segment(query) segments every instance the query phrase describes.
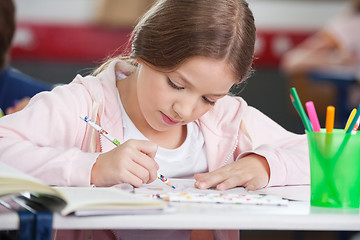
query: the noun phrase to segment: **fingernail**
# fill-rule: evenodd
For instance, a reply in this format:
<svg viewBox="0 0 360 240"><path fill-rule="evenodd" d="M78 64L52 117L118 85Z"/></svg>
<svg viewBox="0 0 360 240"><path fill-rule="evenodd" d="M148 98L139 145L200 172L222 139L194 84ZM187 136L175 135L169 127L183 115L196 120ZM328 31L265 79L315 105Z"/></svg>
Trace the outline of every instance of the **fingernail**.
<svg viewBox="0 0 360 240"><path fill-rule="evenodd" d="M202 182L198 184L198 188L203 189L207 188L206 187L206 184L203 182Z"/></svg>
<svg viewBox="0 0 360 240"><path fill-rule="evenodd" d="M246 188L247 191L252 191L256 188L252 185L248 185Z"/></svg>

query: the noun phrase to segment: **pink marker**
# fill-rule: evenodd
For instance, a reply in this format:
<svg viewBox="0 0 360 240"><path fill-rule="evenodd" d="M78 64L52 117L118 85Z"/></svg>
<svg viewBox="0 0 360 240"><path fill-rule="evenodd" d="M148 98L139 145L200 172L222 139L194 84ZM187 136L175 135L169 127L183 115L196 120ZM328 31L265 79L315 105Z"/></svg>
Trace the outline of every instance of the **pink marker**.
<svg viewBox="0 0 360 240"><path fill-rule="evenodd" d="M359 116L356 122L352 131L351 130L351 134L356 134L357 131L359 127L360 123L360 118Z"/></svg>
<svg viewBox="0 0 360 240"><path fill-rule="evenodd" d="M320 132L321 130L321 129L317 115L314 105L315 104L311 101L309 101L305 103L306 108L309 116L310 121L312 125L314 133L315 132Z"/></svg>

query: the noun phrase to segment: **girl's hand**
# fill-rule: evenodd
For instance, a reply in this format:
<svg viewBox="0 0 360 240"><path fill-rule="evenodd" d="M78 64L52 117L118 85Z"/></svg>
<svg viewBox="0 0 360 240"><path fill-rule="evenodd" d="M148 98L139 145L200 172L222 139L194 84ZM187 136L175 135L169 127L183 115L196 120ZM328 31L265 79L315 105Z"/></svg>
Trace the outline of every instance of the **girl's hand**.
<svg viewBox="0 0 360 240"><path fill-rule="evenodd" d="M9 106L6 110L6 115L11 114L17 112L21 110L27 105L30 100L30 98L28 97L24 97L24 98L17 102L14 106L10 107Z"/></svg>
<svg viewBox="0 0 360 240"><path fill-rule="evenodd" d="M99 155L92 169L91 176L91 184L95 184L95 186L110 186L122 183L129 183L135 187L139 187L144 183L149 183L153 181L157 178L157 171L159 167L154 159L158 145L152 142L141 140L129 140L110 151Z"/></svg>
<svg viewBox="0 0 360 240"><path fill-rule="evenodd" d="M234 162L230 164L224 166L212 172L206 173L195 174L194 177L196 181L195 186L200 189L207 189L215 186L217 190L224 190L232 188L239 186L243 186L247 188L247 190L254 190L259 189L264 187L268 184L270 176L270 169L266 159L263 157L255 154L251 154Z"/></svg>

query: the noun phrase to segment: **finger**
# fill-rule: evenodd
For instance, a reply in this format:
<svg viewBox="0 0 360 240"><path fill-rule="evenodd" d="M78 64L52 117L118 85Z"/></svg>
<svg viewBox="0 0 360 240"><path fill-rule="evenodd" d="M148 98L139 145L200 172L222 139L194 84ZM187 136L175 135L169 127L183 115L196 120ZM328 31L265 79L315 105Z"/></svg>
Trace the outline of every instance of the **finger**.
<svg viewBox="0 0 360 240"><path fill-rule="evenodd" d="M157 170L152 170L154 171L149 171L149 177L147 182L146 180L146 183L150 183L156 180L157 178Z"/></svg>
<svg viewBox="0 0 360 240"><path fill-rule="evenodd" d="M212 172L197 175L198 178L194 186L200 189L207 189L213 187L214 187L225 180L228 177L223 177L228 175L226 174L221 173L224 172L224 169L220 168L222 169L218 169Z"/></svg>
<svg viewBox="0 0 360 240"><path fill-rule="evenodd" d="M135 184L136 187L138 187L142 185L143 183L147 183L149 181L150 175L148 169L144 168L143 166L139 164L132 158L131 157L131 161L129 161L123 166L122 175L122 179L123 179L128 183L130 183L128 179L124 178L124 176L130 176L128 175L130 172L131 176L136 178L136 180L132 180L131 183L131 184Z"/></svg>
<svg viewBox="0 0 360 240"><path fill-rule="evenodd" d="M194 174L194 179L196 180L194 184L195 187L201 189L206 189L210 187L208 183L207 184L207 179L211 178L211 175L214 173L209 172L211 173L200 173Z"/></svg>
<svg viewBox="0 0 360 240"><path fill-rule="evenodd" d="M155 156L157 150L157 146L156 144L149 141L141 140L136 140L132 139L125 142L122 146L126 145L127 146L128 153L133 161L147 170L147 174L141 173L139 175L140 178L146 183L154 181L157 177L157 171L159 168L158 164L156 162L152 156Z"/></svg>
<svg viewBox="0 0 360 240"><path fill-rule="evenodd" d="M15 111L14 107L8 107L5 112L7 116L8 115L14 113Z"/></svg>
<svg viewBox="0 0 360 240"><path fill-rule="evenodd" d="M252 176L248 174L244 174L240 175L234 175L230 178L227 179L221 183L216 186L217 189L222 191L225 190L236 187L241 186L245 187L247 191L253 191L261 188L265 186L266 185L263 185L257 180L255 176Z"/></svg>
<svg viewBox="0 0 360 240"><path fill-rule="evenodd" d="M131 156L131 160L127 168L130 171L139 178L145 183L153 182L157 177L157 169L155 166L155 161L146 155L142 153L137 152L136 154L135 152L135 156ZM149 164L152 163L154 164Z"/></svg>
<svg viewBox="0 0 360 240"><path fill-rule="evenodd" d="M194 179L197 180L202 179L200 178L204 177L205 174L206 174L208 173L206 173L198 173L194 174Z"/></svg>
<svg viewBox="0 0 360 240"><path fill-rule="evenodd" d="M142 179L140 178L135 174L130 171L128 171L125 175L124 173L124 178L123 182L126 183L128 183L135 187L141 187L143 183Z"/></svg>
<svg viewBox="0 0 360 240"><path fill-rule="evenodd" d="M26 97L22 99L18 102L12 107L7 108L6 110L6 114L10 114L21 110L27 105L30 100L30 98L28 97Z"/></svg>
<svg viewBox="0 0 360 240"><path fill-rule="evenodd" d="M251 184L249 184L246 186L246 190L249 191L254 191L258 189L258 188Z"/></svg>
<svg viewBox="0 0 360 240"><path fill-rule="evenodd" d="M26 98L21 99L15 107L17 111L21 110L29 103L30 99L29 97L24 97Z"/></svg>
<svg viewBox="0 0 360 240"><path fill-rule="evenodd" d="M209 173L200 174L195 177L197 177L195 186L201 189L206 189L211 187L215 187L220 190L223 190L239 186L243 186L253 178L253 175L243 172L242 169L236 168L234 164L230 164Z"/></svg>
<svg viewBox="0 0 360 240"><path fill-rule="evenodd" d="M222 182L217 185L216 188L218 190L223 191L232 188L239 187L237 186L242 186L246 187L248 186L248 182L243 178L233 177L229 177L231 178L226 179Z"/></svg>
<svg viewBox="0 0 360 240"><path fill-rule="evenodd" d="M139 165L146 170L146 176L143 177L145 178L142 178L144 181L146 183L154 181L157 177L158 164L157 164L155 160L151 158L147 155L141 152L137 152L133 159L133 161Z"/></svg>
<svg viewBox="0 0 360 240"><path fill-rule="evenodd" d="M267 185L267 182L265 181L263 182L256 178L254 178L250 180L244 185L248 191L253 191L263 188Z"/></svg>
<svg viewBox="0 0 360 240"><path fill-rule="evenodd" d="M150 141L142 140L128 140L131 141L136 141L135 145L139 151L140 151L147 155L151 158L154 159L155 156L158 148L158 145Z"/></svg>

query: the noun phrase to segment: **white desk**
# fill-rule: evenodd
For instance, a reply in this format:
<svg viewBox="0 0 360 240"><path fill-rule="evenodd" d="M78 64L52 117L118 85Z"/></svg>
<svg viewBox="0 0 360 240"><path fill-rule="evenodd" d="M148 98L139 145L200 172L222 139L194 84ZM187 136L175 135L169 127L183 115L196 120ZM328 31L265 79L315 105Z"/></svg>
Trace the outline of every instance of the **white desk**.
<svg viewBox="0 0 360 240"><path fill-rule="evenodd" d="M177 203L173 204L176 208L176 212L165 213L153 215L125 215L111 216L81 217L69 216L65 217L55 214L53 225L53 229L165 229L231 229L254 230L289 230L360 231L360 217L358 209L336 209L315 207L311 207L308 200L302 201L290 201L288 206L263 206L249 205L219 204ZM259 191L274 194L280 194L285 197L296 199L300 196L303 199L309 199L309 186L292 187L270 188ZM6 230L17 229L18 225L18 219L17 214L10 212L0 214L0 230Z"/></svg>

